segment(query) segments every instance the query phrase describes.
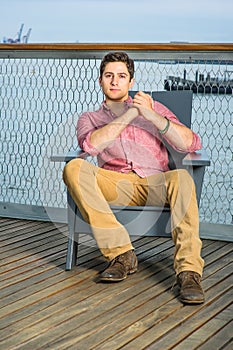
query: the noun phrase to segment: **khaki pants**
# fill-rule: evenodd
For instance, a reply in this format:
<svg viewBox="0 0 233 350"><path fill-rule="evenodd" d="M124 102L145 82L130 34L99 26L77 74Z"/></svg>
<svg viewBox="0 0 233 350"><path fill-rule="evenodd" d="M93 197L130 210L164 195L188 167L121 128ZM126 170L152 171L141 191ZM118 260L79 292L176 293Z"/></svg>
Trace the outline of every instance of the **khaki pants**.
<svg viewBox="0 0 233 350"><path fill-rule="evenodd" d="M174 268L177 274L183 271L193 271L202 274L204 262L200 255L202 243L199 237L199 225L198 210L194 183L192 178L187 171L182 169L170 171L153 175L146 178L140 178L136 173L132 172L125 174L107 170L97 167L87 161L80 159L74 159L67 164L64 169L63 178L71 195L78 207L85 221L91 225L95 239L102 253L107 259L111 260L117 256L133 248L129 235L124 226L119 223L111 210L109 205L142 206L149 205L160 206L169 205L171 209L172 227L172 237L175 245L174 262Z"/></svg>

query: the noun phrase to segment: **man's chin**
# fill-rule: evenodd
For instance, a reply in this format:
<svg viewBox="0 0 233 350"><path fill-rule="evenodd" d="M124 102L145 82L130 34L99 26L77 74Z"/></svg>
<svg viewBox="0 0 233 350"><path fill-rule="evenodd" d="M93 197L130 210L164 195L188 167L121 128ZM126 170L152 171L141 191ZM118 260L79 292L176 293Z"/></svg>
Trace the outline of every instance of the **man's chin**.
<svg viewBox="0 0 233 350"><path fill-rule="evenodd" d="M114 102L121 102L125 101L128 97L128 93L127 95L123 94L115 93L110 93L107 95L105 95L107 100L110 100Z"/></svg>

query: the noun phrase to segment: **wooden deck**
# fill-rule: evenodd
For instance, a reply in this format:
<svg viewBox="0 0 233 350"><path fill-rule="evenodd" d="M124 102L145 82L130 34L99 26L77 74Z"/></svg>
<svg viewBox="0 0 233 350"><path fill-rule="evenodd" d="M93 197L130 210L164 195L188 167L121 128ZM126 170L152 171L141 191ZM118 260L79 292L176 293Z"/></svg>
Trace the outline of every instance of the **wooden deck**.
<svg viewBox="0 0 233 350"><path fill-rule="evenodd" d="M218 241L204 240L202 254L206 263L202 284L206 294L206 301L203 305L185 306L177 299L178 292L177 285L173 286L175 279L173 268L173 244L171 239L164 238L138 237L133 240L139 261L139 272L129 277L121 283L109 284L98 283L98 274L106 265L92 239L83 235L79 255L79 265L71 271L65 271L65 263L67 236L67 226L63 224L7 219L0 219L0 254L1 258L0 273L0 350L16 349L31 350L41 349L110 350L122 349L129 350L149 349L154 350L233 349L232 334L233 325L232 320L233 311L232 304L232 257L233 243Z"/></svg>

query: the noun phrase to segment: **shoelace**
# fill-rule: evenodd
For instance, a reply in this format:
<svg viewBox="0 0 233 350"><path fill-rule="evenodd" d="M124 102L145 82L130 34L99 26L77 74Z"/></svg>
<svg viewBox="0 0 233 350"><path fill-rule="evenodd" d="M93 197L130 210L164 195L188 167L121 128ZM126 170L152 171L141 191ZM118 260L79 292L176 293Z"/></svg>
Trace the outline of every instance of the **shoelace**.
<svg viewBox="0 0 233 350"><path fill-rule="evenodd" d="M200 284L200 279L198 275L199 274L188 272L190 273L185 273L181 275L180 279L182 282L183 285L186 281L191 279L192 280L197 284Z"/></svg>

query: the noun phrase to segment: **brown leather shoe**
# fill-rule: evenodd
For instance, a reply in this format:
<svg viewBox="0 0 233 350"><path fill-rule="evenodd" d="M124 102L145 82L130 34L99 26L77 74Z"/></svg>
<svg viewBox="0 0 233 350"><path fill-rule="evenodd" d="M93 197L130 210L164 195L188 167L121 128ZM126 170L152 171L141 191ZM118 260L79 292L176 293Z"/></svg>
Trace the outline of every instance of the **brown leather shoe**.
<svg viewBox="0 0 233 350"><path fill-rule="evenodd" d="M130 250L118 256L111 261L109 265L100 275L100 279L101 281L110 282L118 282L123 280L126 279L127 275L135 273L137 270L138 263L137 258L133 250Z"/></svg>
<svg viewBox="0 0 233 350"><path fill-rule="evenodd" d="M185 271L180 273L177 277L177 282L180 287L180 301L186 304L199 304L204 302L204 293L201 286L201 277L198 273L191 271Z"/></svg>

